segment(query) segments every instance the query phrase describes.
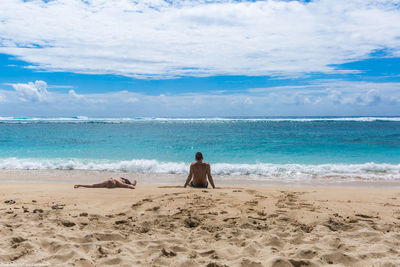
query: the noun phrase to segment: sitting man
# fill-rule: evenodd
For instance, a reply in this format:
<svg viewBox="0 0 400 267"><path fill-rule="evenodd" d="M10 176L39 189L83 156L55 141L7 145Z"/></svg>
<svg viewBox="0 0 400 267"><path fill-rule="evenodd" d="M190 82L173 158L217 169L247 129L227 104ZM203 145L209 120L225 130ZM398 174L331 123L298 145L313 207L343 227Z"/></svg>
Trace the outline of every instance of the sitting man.
<svg viewBox="0 0 400 267"><path fill-rule="evenodd" d="M195 156L196 162L193 162L190 167L190 171L185 184L184 186L186 189L187 185L189 185L195 188L207 188L208 186L207 177L212 187L215 189L215 187L211 174L210 168L210 164L206 162L204 164L203 160L203 156L201 152L197 152Z"/></svg>

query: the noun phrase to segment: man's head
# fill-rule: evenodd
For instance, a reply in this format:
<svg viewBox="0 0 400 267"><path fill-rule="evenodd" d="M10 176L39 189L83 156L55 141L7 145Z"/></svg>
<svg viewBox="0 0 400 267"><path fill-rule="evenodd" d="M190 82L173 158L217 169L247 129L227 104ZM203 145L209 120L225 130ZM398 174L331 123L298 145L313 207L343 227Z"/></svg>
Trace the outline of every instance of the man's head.
<svg viewBox="0 0 400 267"><path fill-rule="evenodd" d="M195 156L196 161L200 161L203 160L203 156L201 152L197 152Z"/></svg>

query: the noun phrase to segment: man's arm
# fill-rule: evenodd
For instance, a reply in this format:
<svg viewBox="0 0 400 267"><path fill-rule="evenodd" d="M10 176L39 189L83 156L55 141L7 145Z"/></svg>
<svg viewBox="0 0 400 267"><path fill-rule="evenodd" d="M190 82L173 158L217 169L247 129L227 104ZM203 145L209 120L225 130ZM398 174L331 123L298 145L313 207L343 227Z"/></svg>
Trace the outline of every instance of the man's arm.
<svg viewBox="0 0 400 267"><path fill-rule="evenodd" d="M190 169L190 171L184 186L186 188L190 181L191 181L193 174L193 168L191 164Z"/></svg>
<svg viewBox="0 0 400 267"><path fill-rule="evenodd" d="M214 190L215 188L215 187L213 179L211 175L211 168L209 164L208 163L207 172L208 179L210 183L213 188Z"/></svg>

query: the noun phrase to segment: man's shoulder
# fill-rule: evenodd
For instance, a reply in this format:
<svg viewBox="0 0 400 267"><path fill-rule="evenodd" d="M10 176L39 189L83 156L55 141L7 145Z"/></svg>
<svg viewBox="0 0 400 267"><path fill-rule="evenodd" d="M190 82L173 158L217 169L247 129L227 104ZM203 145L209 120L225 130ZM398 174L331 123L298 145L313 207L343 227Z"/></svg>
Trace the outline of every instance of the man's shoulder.
<svg viewBox="0 0 400 267"><path fill-rule="evenodd" d="M203 166L207 167L205 168L210 168L210 164L207 162L203 162Z"/></svg>
<svg viewBox="0 0 400 267"><path fill-rule="evenodd" d="M207 162L197 163L199 162L192 162L190 166L201 165L205 166L209 166L211 165Z"/></svg>

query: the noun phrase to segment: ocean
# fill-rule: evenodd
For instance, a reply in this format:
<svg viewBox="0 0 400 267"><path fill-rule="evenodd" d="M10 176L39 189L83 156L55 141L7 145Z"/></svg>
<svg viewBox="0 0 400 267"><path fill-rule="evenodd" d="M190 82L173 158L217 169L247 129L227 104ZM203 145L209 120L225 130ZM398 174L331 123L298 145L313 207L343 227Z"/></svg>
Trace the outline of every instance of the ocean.
<svg viewBox="0 0 400 267"><path fill-rule="evenodd" d="M84 117L62 118L22 118L2 117L0 121L0 169L39 170L102 170L124 172L182 174L187 172L196 152L201 151L207 161L211 163L213 174L225 177L244 177L249 180L266 181L336 181L400 181L400 117L368 117L246 118L90 118Z"/></svg>

